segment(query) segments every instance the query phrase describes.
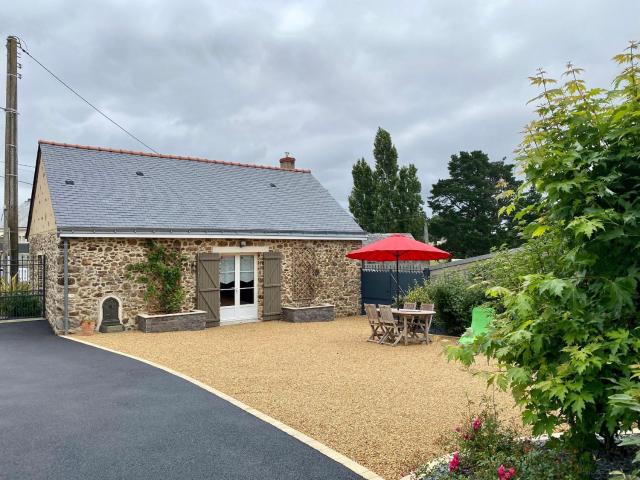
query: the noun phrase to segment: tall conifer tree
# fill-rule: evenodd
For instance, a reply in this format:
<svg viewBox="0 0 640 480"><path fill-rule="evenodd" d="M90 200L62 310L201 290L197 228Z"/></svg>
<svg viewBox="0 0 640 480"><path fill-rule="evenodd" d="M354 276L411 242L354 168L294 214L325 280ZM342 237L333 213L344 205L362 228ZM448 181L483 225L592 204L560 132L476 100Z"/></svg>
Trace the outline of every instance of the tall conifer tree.
<svg viewBox="0 0 640 480"><path fill-rule="evenodd" d="M442 241L442 248L450 252L456 257L467 257L489 253L493 247L504 245L511 247L522 243L517 234L517 229L510 216L499 216L499 209L509 201L500 198L500 193L509 190L516 190L521 182L515 179L513 172L514 165L499 161L491 162L486 154L481 151L471 151L452 155L448 165L449 178L440 180L433 185L428 203L434 215L429 222L430 236Z"/></svg>
<svg viewBox="0 0 640 480"><path fill-rule="evenodd" d="M373 154L376 168L372 170L364 158L357 161L352 170L353 180L353 187L349 200L349 209L361 227L366 231L378 233L407 232L418 238L422 238L425 218L421 193L421 184L417 176L417 168L412 164L400 168L398 164L398 155L389 133L380 127L375 137Z"/></svg>

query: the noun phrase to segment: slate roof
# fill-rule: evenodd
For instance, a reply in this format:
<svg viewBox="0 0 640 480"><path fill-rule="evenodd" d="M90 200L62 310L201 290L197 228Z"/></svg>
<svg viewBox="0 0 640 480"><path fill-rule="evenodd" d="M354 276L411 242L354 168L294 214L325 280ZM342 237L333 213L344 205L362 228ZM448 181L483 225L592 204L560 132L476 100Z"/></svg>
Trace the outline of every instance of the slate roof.
<svg viewBox="0 0 640 480"><path fill-rule="evenodd" d="M392 235L402 235L411 239L415 239L411 233L366 233L366 238L363 242L363 246L365 246L388 237Z"/></svg>
<svg viewBox="0 0 640 480"><path fill-rule="evenodd" d="M61 234L102 234L121 233L134 234L241 235L333 237L363 237L364 233L352 218L308 170L287 170L276 167L241 164L190 157L162 155L40 141L38 167L44 166L58 228Z"/></svg>

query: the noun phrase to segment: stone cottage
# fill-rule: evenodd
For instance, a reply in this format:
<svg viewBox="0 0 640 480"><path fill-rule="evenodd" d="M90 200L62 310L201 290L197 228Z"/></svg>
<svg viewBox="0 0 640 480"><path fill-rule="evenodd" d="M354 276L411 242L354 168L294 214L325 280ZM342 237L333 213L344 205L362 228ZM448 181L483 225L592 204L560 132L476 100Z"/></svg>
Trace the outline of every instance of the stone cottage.
<svg viewBox="0 0 640 480"><path fill-rule="evenodd" d="M304 306L315 304L333 304L337 316L358 314L360 304L360 275L358 263L347 259L345 253L361 246L365 234L308 170L296 168L294 158L284 157L278 166L266 166L40 141L27 232L32 255L43 255L46 260L46 317L56 332L76 330L83 319L93 320L99 329L106 303L126 328L134 328L137 315L148 311L143 286L127 274L127 266L145 259L149 240L161 243L182 253L187 258L181 278L188 295L182 310L198 308L209 312L208 326L241 321L280 318L281 305ZM205 273L214 276L213 288L202 289L197 279Z"/></svg>

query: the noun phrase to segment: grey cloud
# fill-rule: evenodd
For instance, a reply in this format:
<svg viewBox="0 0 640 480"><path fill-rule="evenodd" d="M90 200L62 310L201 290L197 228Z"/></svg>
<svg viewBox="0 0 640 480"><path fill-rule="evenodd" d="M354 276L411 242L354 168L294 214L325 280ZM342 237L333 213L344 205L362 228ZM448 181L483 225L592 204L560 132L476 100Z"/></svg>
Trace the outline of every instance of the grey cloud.
<svg viewBox="0 0 640 480"><path fill-rule="evenodd" d="M196 1L170 2L106 0L100 2L26 1L3 15L4 35L15 34L25 39L33 54L134 133L159 151L238 161L275 164L284 151L293 152L301 166L312 168L320 180L344 206L351 186L351 164L360 156L371 159L372 141L378 125L391 131L401 162L417 164L426 196L432 183L445 176L448 157L459 150L482 149L493 158L511 157L523 126L531 117L532 107L525 104L534 94L526 78L541 65L558 77L567 59L585 67L589 83L607 85L616 69L609 59L639 35L640 4L632 0L511 1L357 2L221 2ZM30 60L24 57L20 90L20 163L34 163L38 138L132 149L142 148L66 91ZM22 168L22 180L29 181L32 170ZM31 193L22 185L20 192L23 199Z"/></svg>

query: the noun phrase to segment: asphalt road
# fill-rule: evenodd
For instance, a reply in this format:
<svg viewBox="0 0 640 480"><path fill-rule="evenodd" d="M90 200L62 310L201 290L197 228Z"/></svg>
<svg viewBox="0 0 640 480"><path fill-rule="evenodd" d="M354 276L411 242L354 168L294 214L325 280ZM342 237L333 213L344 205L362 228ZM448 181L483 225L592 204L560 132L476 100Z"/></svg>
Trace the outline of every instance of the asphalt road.
<svg viewBox="0 0 640 480"><path fill-rule="evenodd" d="M361 477L301 442L238 408L184 380L143 363L122 356L56 337L44 321L25 323L0 324L0 479L155 479L244 479L349 480Z"/></svg>

